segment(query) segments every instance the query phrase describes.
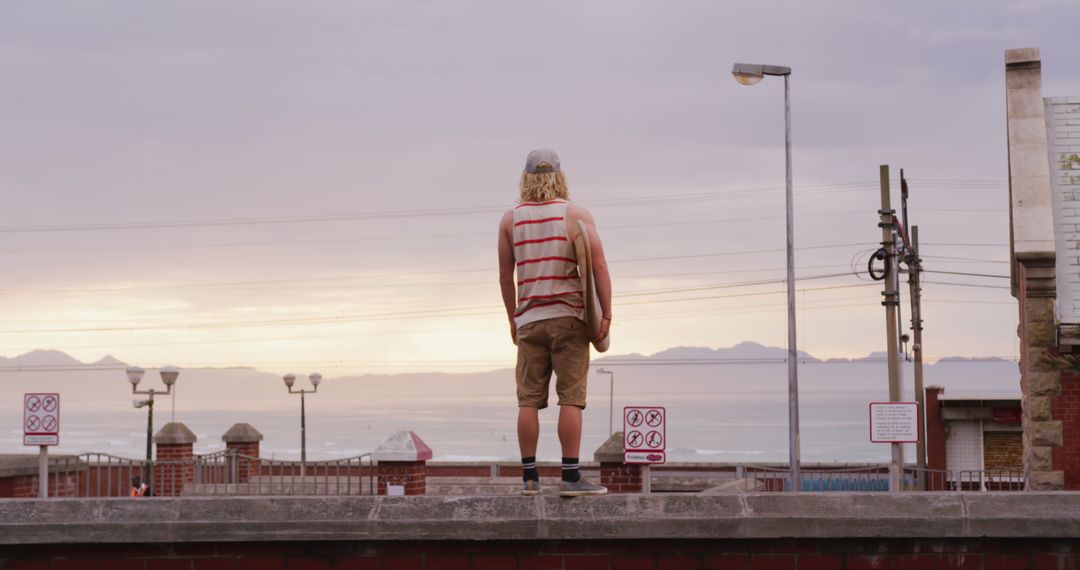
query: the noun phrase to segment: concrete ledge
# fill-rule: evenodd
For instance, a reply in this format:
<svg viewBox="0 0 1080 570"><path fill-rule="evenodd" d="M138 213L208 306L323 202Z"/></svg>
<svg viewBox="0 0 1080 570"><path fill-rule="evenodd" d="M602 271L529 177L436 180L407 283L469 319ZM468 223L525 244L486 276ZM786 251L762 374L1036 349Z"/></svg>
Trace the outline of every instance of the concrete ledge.
<svg viewBox="0 0 1080 570"><path fill-rule="evenodd" d="M696 494L622 495L569 499L554 497L294 497L0 500L0 544L56 544L123 543L138 535L140 542L213 542L283 540L491 540L841 538L899 537L918 538L1034 537L1039 538L1080 536L1080 494L1027 492L1023 493L916 493L897 495L861 493L708 495Z"/></svg>

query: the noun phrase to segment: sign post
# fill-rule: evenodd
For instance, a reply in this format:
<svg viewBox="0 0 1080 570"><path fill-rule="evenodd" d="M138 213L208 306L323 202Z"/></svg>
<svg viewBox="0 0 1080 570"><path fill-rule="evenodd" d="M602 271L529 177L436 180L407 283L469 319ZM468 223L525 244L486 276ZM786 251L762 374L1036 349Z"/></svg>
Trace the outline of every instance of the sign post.
<svg viewBox="0 0 1080 570"><path fill-rule="evenodd" d="M647 406L626 406L624 410L624 464L642 464L642 492L647 494L651 492L651 478L650 465L655 464L663 464L666 460L666 411L665 407Z"/></svg>
<svg viewBox="0 0 1080 570"><path fill-rule="evenodd" d="M871 402L869 406L870 424L870 442L875 443L890 443L894 450L894 457L899 446L904 443L918 443L920 436L918 406L917 402ZM902 467L894 464L890 466L890 492L901 492L902 478Z"/></svg>
<svg viewBox="0 0 1080 570"><path fill-rule="evenodd" d="M60 408L60 398L58 393L25 393L24 398L24 415L23 419L24 435L23 442L25 446L39 446L39 498L46 498L48 494L48 445L59 445Z"/></svg>

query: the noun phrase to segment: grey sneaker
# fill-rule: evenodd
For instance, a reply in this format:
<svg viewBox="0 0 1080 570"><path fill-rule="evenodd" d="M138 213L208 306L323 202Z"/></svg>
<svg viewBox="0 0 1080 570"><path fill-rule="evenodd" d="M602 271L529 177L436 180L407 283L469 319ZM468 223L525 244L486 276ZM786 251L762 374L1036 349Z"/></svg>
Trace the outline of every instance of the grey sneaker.
<svg viewBox="0 0 1080 570"><path fill-rule="evenodd" d="M560 486L560 496L565 497L570 497L590 495L602 495L607 493L607 488L590 482L582 476L578 481L574 482L561 481Z"/></svg>
<svg viewBox="0 0 1080 570"><path fill-rule="evenodd" d="M525 480L523 486L522 495L527 496L535 496L541 494L540 485L539 481L533 480Z"/></svg>

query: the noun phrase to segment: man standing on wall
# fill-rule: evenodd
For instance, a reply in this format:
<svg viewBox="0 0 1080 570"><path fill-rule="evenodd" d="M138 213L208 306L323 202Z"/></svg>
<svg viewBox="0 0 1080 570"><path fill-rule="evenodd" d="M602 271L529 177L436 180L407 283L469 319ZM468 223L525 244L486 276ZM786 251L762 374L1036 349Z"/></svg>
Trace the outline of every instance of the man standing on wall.
<svg viewBox="0 0 1080 570"><path fill-rule="evenodd" d="M548 149L536 149L528 155L520 184L520 204L504 214L500 223L498 248L501 292L509 321L511 337L518 349L516 375L519 410L517 428L523 468L523 495L538 495L540 488L535 456L539 437L538 411L548 406L549 384L553 371L557 377L556 388L560 408L558 434L562 449L562 478L559 495L570 496L606 494L607 489L581 478L578 464L582 426L582 411L585 407L590 340L600 340L607 336L611 321L611 282L601 243L593 218L587 210L570 202L566 180L557 153ZM599 337L589 339L585 319L583 290L574 247L578 221L582 221L587 229L591 248L594 276L603 318Z"/></svg>

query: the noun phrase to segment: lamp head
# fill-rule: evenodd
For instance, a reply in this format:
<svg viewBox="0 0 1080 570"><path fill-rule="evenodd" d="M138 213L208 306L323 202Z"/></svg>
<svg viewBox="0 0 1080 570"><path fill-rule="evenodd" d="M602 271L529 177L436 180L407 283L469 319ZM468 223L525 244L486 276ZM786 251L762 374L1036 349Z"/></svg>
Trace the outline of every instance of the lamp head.
<svg viewBox="0 0 1080 570"><path fill-rule="evenodd" d="M733 68L732 73L736 80L743 85L752 85L758 83L765 75L786 76L791 74L791 68L783 66L755 64L736 63Z"/></svg>
<svg viewBox="0 0 1080 570"><path fill-rule="evenodd" d="M170 388L177 380L179 372L178 368L174 366L165 366L160 369L160 375L164 384Z"/></svg>
<svg viewBox="0 0 1080 570"><path fill-rule="evenodd" d="M295 374L291 373L284 375L283 379L286 386L291 389L295 382L296 377Z"/></svg>
<svg viewBox="0 0 1080 570"><path fill-rule="evenodd" d="M601 374L605 374L609 372L604 369L605 368L601 368L597 369L597 372Z"/></svg>
<svg viewBox="0 0 1080 570"><path fill-rule="evenodd" d="M319 372L314 372L309 375L309 379L312 385L316 388L318 387L322 380L322 376Z"/></svg>
<svg viewBox="0 0 1080 570"><path fill-rule="evenodd" d="M733 68L732 73L736 81L744 85L753 85L759 82L763 79L764 75L763 65L757 64L748 64L736 63Z"/></svg>
<svg viewBox="0 0 1080 570"><path fill-rule="evenodd" d="M144 368L133 366L126 368L127 378L133 387L137 386L140 382L145 372Z"/></svg>

